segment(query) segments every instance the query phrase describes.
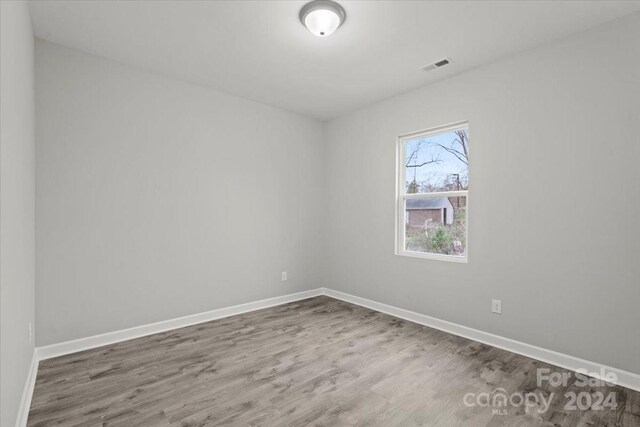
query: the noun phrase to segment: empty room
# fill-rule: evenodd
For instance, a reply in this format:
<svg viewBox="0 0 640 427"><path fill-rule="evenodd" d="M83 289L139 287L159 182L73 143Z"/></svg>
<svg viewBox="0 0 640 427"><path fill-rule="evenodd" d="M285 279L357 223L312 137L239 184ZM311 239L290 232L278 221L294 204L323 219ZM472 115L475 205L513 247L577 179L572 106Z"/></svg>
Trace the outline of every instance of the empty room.
<svg viewBox="0 0 640 427"><path fill-rule="evenodd" d="M0 427L51 426L473 426L640 426L640 1L624 1L82 0L0 0Z"/></svg>

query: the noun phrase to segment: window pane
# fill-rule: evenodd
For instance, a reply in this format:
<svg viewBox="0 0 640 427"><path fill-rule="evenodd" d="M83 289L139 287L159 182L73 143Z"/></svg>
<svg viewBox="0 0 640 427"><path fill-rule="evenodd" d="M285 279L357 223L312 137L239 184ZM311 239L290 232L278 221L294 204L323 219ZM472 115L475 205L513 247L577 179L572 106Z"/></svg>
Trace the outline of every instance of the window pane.
<svg viewBox="0 0 640 427"><path fill-rule="evenodd" d="M405 250L416 252L464 256L466 252L466 216L467 196L462 196L452 197L433 198L423 199L407 199L405 203Z"/></svg>
<svg viewBox="0 0 640 427"><path fill-rule="evenodd" d="M464 129L410 139L404 142L405 178L405 193L426 193L430 192L464 190L468 190L468 151L469 147L468 130Z"/></svg>

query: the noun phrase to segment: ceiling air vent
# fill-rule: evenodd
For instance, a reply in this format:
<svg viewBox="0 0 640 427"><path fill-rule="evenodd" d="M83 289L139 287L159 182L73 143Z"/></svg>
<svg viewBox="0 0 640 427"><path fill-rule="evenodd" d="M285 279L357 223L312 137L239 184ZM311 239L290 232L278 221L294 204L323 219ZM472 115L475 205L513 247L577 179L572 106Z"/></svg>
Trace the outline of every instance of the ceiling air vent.
<svg viewBox="0 0 640 427"><path fill-rule="evenodd" d="M423 69L425 71L430 71L435 69L440 68L450 63L450 61L448 58L444 58L434 63L424 66Z"/></svg>

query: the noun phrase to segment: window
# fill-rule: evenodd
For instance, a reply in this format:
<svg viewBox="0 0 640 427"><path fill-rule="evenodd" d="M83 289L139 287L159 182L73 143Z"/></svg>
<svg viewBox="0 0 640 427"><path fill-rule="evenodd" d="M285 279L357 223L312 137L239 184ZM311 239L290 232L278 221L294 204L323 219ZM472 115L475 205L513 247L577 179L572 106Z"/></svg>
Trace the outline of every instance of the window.
<svg viewBox="0 0 640 427"><path fill-rule="evenodd" d="M468 262L468 237L467 232L468 210L468 188L469 142L468 123L464 122L399 137L397 145L398 171L396 242L396 254L402 255L461 262Z"/></svg>

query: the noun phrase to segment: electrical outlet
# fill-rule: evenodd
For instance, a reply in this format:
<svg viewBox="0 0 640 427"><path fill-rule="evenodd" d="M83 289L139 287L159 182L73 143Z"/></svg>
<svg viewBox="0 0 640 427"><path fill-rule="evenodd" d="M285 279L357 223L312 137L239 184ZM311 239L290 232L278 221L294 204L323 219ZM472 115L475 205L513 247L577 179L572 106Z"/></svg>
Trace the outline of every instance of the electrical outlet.
<svg viewBox="0 0 640 427"><path fill-rule="evenodd" d="M32 342L33 334L32 325L31 321L28 325L28 340L30 344Z"/></svg>
<svg viewBox="0 0 640 427"><path fill-rule="evenodd" d="M492 307L492 312L496 314L502 314L501 305L501 300L496 299L492 299L492 304L491 309Z"/></svg>
<svg viewBox="0 0 640 427"><path fill-rule="evenodd" d="M282 282L286 282L288 280L287 273L288 272L282 272L281 274L281 278Z"/></svg>

